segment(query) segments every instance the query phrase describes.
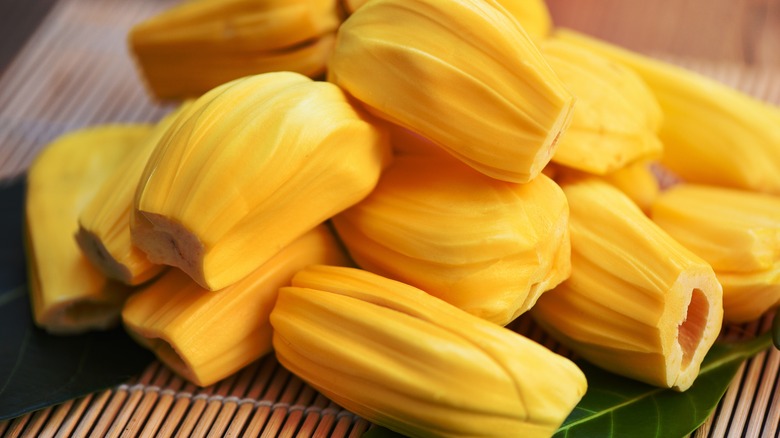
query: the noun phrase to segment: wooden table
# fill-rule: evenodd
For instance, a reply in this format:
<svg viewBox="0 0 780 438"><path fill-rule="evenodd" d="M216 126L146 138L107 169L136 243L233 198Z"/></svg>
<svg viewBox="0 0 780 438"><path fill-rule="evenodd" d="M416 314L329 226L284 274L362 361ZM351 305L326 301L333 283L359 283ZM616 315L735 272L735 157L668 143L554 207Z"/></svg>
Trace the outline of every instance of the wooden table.
<svg viewBox="0 0 780 438"><path fill-rule="evenodd" d="M46 2L54 7L23 0L0 0L0 180L20 176L41 147L61 133L92 123L157 120L168 110L149 100L125 48L124 39L128 27L171 4L174 0L135 0L128 2L106 2L102 0L63 0ZM280 430L299 430L301 436L356 437L369 426L367 422L339 408L278 366L273 358L267 358L214 386L200 389L181 380L156 361L134 380L115 388L5 422L0 422L0 436L48 434L108 436L134 436L150 432L222 433L242 430L248 435L274 436ZM657 0L652 2L633 0L548 0L556 24L578 29L630 48L690 67L775 104L780 104L780 0ZM780 418L780 354L775 350L759 355L742 369L714 416L696 433L696 437L745 436L778 436ZM758 323L735 330L758 331ZM38 28L36 24L48 12Z"/></svg>

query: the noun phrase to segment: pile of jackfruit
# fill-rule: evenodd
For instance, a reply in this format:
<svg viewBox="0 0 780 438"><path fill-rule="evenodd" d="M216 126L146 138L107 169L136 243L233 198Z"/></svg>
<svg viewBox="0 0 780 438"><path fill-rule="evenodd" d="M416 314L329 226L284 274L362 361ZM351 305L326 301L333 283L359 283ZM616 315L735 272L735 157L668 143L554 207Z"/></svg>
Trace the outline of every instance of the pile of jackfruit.
<svg viewBox="0 0 780 438"><path fill-rule="evenodd" d="M69 132L46 147L29 169L26 217L32 305L36 324L54 333L77 333L122 323L129 333L178 374L198 385L210 385L272 351L284 366L340 405L367 419L410 436L551 436L586 392L587 380L574 362L505 327L525 312L565 347L601 368L657 386L684 391L695 381L703 358L726 322L753 321L780 305L780 109L688 71L553 25L544 2L523 0L193 0L136 25L128 37L140 72L155 99L179 101L175 110L155 124L102 125Z"/></svg>

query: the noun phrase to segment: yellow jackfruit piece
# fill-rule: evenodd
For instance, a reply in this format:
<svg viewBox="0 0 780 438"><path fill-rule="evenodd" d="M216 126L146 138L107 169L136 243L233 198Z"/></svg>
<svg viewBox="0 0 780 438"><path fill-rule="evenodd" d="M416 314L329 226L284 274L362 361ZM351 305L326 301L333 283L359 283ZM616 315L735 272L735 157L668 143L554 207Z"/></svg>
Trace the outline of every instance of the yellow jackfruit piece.
<svg viewBox="0 0 780 438"><path fill-rule="evenodd" d="M649 214L652 204L660 192L660 183L650 163L642 162L637 162L603 176L602 179L619 189L633 201L647 214Z"/></svg>
<svg viewBox="0 0 780 438"><path fill-rule="evenodd" d="M736 323L742 323L756 320L771 310L780 307L780 260L769 269L752 272L716 272L718 278L722 285L724 293L723 299L724 313L724 320Z"/></svg>
<svg viewBox="0 0 780 438"><path fill-rule="evenodd" d="M496 3L500 5L519 22L529 35L540 40L548 36L552 28L552 18L549 10L544 0L498 0Z"/></svg>
<svg viewBox="0 0 780 438"><path fill-rule="evenodd" d="M138 285L147 281L162 272L164 265L152 264L143 252L131 243L130 220L135 192L147 161L160 140L185 107L181 107L158 122L153 131L132 151L132 155L120 165L113 174L109 176L78 217L79 228L75 238L83 252L96 268L108 277L129 285Z"/></svg>
<svg viewBox="0 0 780 438"><path fill-rule="evenodd" d="M166 99L198 96L219 85L244 76L273 71L292 71L314 77L324 74L326 61L333 47L334 34L341 22L337 0L196 0L182 3L135 26L128 35L131 49L151 91L157 98Z"/></svg>
<svg viewBox="0 0 780 438"><path fill-rule="evenodd" d="M549 34L552 27L552 19L548 8L544 0L499 0L495 3L505 8L507 12L515 18L531 36L541 39L545 37ZM344 9L349 15L367 2L367 0L343 0Z"/></svg>
<svg viewBox="0 0 780 438"><path fill-rule="evenodd" d="M629 68L605 58L590 50L561 40L546 40L540 44L540 50L561 80L577 98L577 106L568 130L561 138L552 161L593 174L605 175L641 160L656 159L662 155L663 147L657 135L662 119L660 107L651 91L638 75Z"/></svg>
<svg viewBox="0 0 780 438"><path fill-rule="evenodd" d="M129 334L141 344L152 350L159 359L179 375L200 386L207 386L227 377L272 350L272 332L269 319L279 288L288 285L293 275L308 265L325 263L337 265L348 264L347 257L327 226L320 225L294 241L249 275L233 285L218 291L209 291L200 287L179 269L172 269L128 299L122 311L122 319Z"/></svg>
<svg viewBox="0 0 780 438"><path fill-rule="evenodd" d="M660 103L664 116L659 136L666 147L660 163L687 182L732 187L780 195L780 132L776 108L709 78L675 66L643 56L570 30L562 29L554 32L554 37L596 52L617 62L623 63L638 73L651 89Z"/></svg>
<svg viewBox="0 0 780 438"><path fill-rule="evenodd" d="M136 192L131 228L132 241L154 262L179 267L204 288L214 290L229 286L263 264L280 249L328 218L360 201L374 188L382 170L392 159L386 130L375 124L335 84L316 82L295 72L275 72L243 78L216 88L195 101L187 116L177 118L150 158Z"/></svg>
<svg viewBox="0 0 780 438"><path fill-rule="evenodd" d="M335 228L356 263L365 269L418 287L472 314L501 325L506 324L533 306L540 295L566 279L570 273L568 223L568 208L564 194L557 184L542 174L527 184L514 184L490 178L447 156L399 155L383 175L374 191L364 201L332 218Z"/></svg>
<svg viewBox="0 0 780 438"><path fill-rule="evenodd" d="M78 215L106 178L110 177L120 165L150 134L151 127L143 124L105 125L81 129L62 135L46 146L33 162L28 171L25 207L25 231L31 305L35 324L50 332L60 334L72 334L111 327L118 322L120 308L130 289L123 285L110 281L90 264L79 248L73 237L78 228Z"/></svg>
<svg viewBox="0 0 780 438"><path fill-rule="evenodd" d="M545 168L545 173L561 185L569 184L584 180L597 179L608 183L621 191L647 214L653 201L660 191L662 187L653 163L640 161L625 166L604 175L596 175L553 162Z"/></svg>
<svg viewBox="0 0 780 438"><path fill-rule="evenodd" d="M562 186L570 206L572 269L570 278L554 289L543 294L531 312L537 322L562 343L587 360L609 371L654 385L681 391L688 389L697 376L701 362L718 335L722 324L722 290L710 265L677 242L648 218L627 196L606 182L590 179Z"/></svg>
<svg viewBox="0 0 780 438"><path fill-rule="evenodd" d="M353 13L339 28L335 49L328 64L328 78L361 101L376 115L428 138L467 164L492 177L513 182L528 182L541 172L556 150L558 138L569 123L574 100L519 23L497 1L459 0L372 0Z"/></svg>
<svg viewBox="0 0 780 438"><path fill-rule="evenodd" d="M780 198L770 195L727 188L682 183L676 185L660 194L652 207L651 218L662 228L683 245L711 264L723 287L724 317L727 321L742 322L756 319L770 309L780 304Z"/></svg>
<svg viewBox="0 0 780 438"><path fill-rule="evenodd" d="M340 405L366 419L411 437L550 437L587 390L585 376L571 361L512 331L475 317L416 288L359 269L327 266L311 266L296 274L290 287L281 288L271 319L274 349L281 364Z"/></svg>

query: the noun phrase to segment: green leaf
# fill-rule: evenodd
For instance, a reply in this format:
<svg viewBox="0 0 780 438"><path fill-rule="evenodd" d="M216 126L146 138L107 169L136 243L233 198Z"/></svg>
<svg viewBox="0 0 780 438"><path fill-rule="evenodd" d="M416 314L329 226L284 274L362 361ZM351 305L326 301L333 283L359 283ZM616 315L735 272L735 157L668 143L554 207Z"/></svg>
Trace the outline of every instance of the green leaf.
<svg viewBox="0 0 780 438"><path fill-rule="evenodd" d="M685 437L703 424L717 406L742 363L747 359L771 346L771 335L767 333L749 341L716 343L703 361L699 375L691 388L682 393L667 389L658 388L614 375L589 364L580 364L589 382L588 391L579 404L559 429L555 436L560 438L593 437L615 437L630 436L635 438L648 437Z"/></svg>
<svg viewBox="0 0 780 438"><path fill-rule="evenodd" d="M76 336L51 336L33 324L26 281L25 257L22 242L22 228L24 193L24 184L19 181L0 187L0 224L4 237L0 242L0 335L0 420L7 419L117 385L140 373L154 359L151 354L131 340L121 328L110 331Z"/></svg>

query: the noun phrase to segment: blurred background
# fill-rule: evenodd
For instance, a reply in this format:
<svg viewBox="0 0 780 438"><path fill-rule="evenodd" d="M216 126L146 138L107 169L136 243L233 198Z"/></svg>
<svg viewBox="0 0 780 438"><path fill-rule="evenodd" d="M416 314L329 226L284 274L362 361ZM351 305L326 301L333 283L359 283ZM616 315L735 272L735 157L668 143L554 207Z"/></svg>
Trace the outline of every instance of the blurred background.
<svg viewBox="0 0 780 438"><path fill-rule="evenodd" d="M780 0L655 0L649 1L631 0L546 0L556 25L573 28L645 53L697 58L721 62L731 62L753 66L767 66L780 67Z"/></svg>
<svg viewBox="0 0 780 438"><path fill-rule="evenodd" d="M780 66L780 0L546 0L556 24L580 30L644 53L661 53L673 56L693 57L722 62L732 62L754 66ZM0 0L0 73L4 69L57 0ZM101 2L105 0L82 0L86 2Z"/></svg>

